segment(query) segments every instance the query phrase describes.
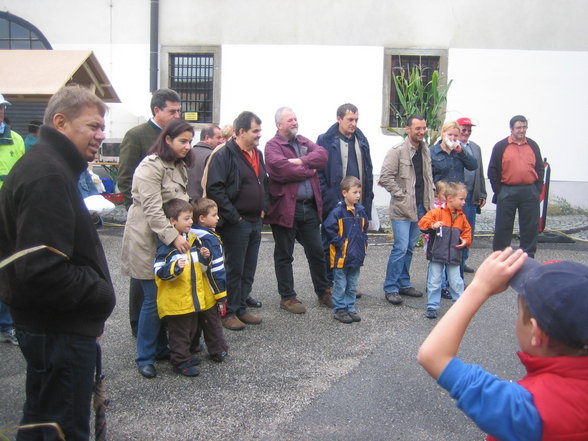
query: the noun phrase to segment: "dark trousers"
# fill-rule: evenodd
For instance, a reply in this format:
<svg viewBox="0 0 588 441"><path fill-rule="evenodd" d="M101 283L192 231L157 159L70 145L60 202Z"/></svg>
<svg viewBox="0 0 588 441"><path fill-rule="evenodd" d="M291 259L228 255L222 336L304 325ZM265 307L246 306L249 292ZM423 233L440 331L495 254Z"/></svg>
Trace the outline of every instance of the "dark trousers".
<svg viewBox="0 0 588 441"><path fill-rule="evenodd" d="M251 292L257 265L258 254L261 240L261 231L262 223L261 218L254 221L241 219L237 224L225 224L219 231L223 242L225 254L225 266L227 278L227 315L241 315L246 313L247 307L245 300Z"/></svg>
<svg viewBox="0 0 588 441"><path fill-rule="evenodd" d="M209 355L221 354L223 352L228 352L229 348L224 336L224 333L217 305L207 310L198 312L198 320L199 326L202 330Z"/></svg>
<svg viewBox="0 0 588 441"><path fill-rule="evenodd" d="M132 278L131 277L129 287L129 319L132 332L136 337L139 318L144 296L142 287L141 286L141 280Z"/></svg>
<svg viewBox="0 0 588 441"><path fill-rule="evenodd" d="M297 201L295 210L294 223L292 228L276 225L271 225L275 245L274 250L274 262L279 294L284 299L289 299L295 297L293 270L292 264L294 259L293 254L295 241L299 242L303 247L307 260L315 293L320 297L324 295L326 290L331 284L327 278L325 258L323 252L320 231L320 221L314 200L308 201Z"/></svg>
<svg viewBox="0 0 588 441"><path fill-rule="evenodd" d="M539 192L537 188L534 184L524 185L503 185L497 197L495 227L495 232L493 242L493 250L501 250L509 246L511 242L515 216L518 209L520 238L520 247L532 257L536 253L539 221Z"/></svg>
<svg viewBox="0 0 588 441"><path fill-rule="evenodd" d="M195 312L186 314L165 316L165 320L168 331L168 340L170 352L170 361L173 366L177 366L190 360L193 352L193 343L198 327L198 314Z"/></svg>
<svg viewBox="0 0 588 441"><path fill-rule="evenodd" d="M471 230L472 238L472 244L474 238L476 217L477 215L478 205L472 203L472 193L468 192L465 205L462 209L471 227L472 231ZM463 249L462 258L462 262L460 266L460 272L463 279L465 263L469 256L470 248L467 247Z"/></svg>
<svg viewBox="0 0 588 441"><path fill-rule="evenodd" d="M21 425L39 423L54 422L58 423L68 441L88 441L90 436L90 411L92 391L96 364L96 339L92 337L85 337L74 335L37 332L24 329L15 329L20 347L27 364L26 383L26 395ZM17 435L17 441L41 441L58 440L57 432L52 428L20 430Z"/></svg>

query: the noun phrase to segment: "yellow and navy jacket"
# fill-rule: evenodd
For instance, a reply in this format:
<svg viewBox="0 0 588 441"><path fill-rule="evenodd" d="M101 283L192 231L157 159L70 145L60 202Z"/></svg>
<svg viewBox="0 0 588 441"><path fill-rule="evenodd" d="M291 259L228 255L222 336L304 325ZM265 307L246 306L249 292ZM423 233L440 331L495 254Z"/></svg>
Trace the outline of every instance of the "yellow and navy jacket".
<svg viewBox="0 0 588 441"><path fill-rule="evenodd" d="M154 266L155 280L157 287L157 303L158 313L160 318L170 315L181 315L193 312L204 311L209 309L216 305L218 301L226 298L226 290L215 292L210 282L212 277L210 269L210 259L204 259L200 254L201 243L196 234L189 232L186 238L190 245L190 252L186 254L181 253L172 245L166 245L160 242L158 247ZM186 266L182 269L176 263L181 259L186 259Z"/></svg>
<svg viewBox="0 0 588 441"><path fill-rule="evenodd" d="M209 283L214 294L226 293L226 273L224 265L223 251L222 246L222 241L219 235L212 230L199 225L194 225L190 231L192 233L196 234L201 243L201 246L208 248L211 254L210 259L210 263L206 273Z"/></svg>
<svg viewBox="0 0 588 441"><path fill-rule="evenodd" d="M353 267L359 267L363 265L367 246L367 237L368 219L363 205L356 203L353 212L351 207L347 207L344 201L339 201L333 210L332 210L323 224L329 244L330 254L330 267L339 269Z"/></svg>

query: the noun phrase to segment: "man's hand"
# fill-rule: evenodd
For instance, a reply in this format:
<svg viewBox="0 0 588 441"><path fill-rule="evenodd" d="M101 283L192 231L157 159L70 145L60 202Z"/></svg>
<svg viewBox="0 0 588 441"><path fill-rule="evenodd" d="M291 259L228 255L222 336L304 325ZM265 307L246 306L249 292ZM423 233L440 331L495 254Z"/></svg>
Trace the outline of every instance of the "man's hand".
<svg viewBox="0 0 588 441"><path fill-rule="evenodd" d="M302 160L299 158L289 158L288 161L289 162L296 165L302 165L304 164Z"/></svg>
<svg viewBox="0 0 588 441"><path fill-rule="evenodd" d="M486 199L482 198L480 198L479 201L479 205L480 209L483 208L486 203Z"/></svg>

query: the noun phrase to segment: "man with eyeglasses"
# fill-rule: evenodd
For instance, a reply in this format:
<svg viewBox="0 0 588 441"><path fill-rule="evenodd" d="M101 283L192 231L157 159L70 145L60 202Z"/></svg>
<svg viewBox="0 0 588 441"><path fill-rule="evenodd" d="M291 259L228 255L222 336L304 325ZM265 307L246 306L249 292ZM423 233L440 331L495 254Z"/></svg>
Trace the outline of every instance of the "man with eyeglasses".
<svg viewBox="0 0 588 441"><path fill-rule="evenodd" d="M511 244L515 216L518 209L520 238L520 247L533 258L537 247L537 240L539 221L539 198L543 187L544 167L542 157L538 144L526 136L528 124L526 118L521 115L517 115L510 119L511 135L497 143L493 149L488 170L488 175L494 194L492 201L496 206L495 232L493 242L493 250L503 250Z"/></svg>
<svg viewBox="0 0 588 441"><path fill-rule="evenodd" d="M411 115L407 120L405 141L389 149L383 162L379 184L391 194L390 211L394 237L394 244L388 260L384 285L384 292L386 300L391 304L398 305L403 302L401 295L420 298L423 294L412 286L409 273L414 247L421 233L417 221L434 206L434 191L430 151L424 140L427 129L427 123L423 116L417 115Z"/></svg>
<svg viewBox="0 0 588 441"><path fill-rule="evenodd" d="M475 231L476 214L480 213L486 202L487 195L486 191L484 171L480 146L474 142L469 140L472 132L473 123L470 118L463 117L456 120L460 131L458 139L464 150L475 158L478 165L475 170L470 170L464 169L464 184L466 185L468 194L466 200L466 204L463 209L472 229L472 239ZM469 255L470 248L466 247L463 252L462 268L463 272L473 273L475 270L467 265L466 261Z"/></svg>
<svg viewBox="0 0 588 441"><path fill-rule="evenodd" d="M136 168L147 153L161 132L170 121L180 118L181 114L180 96L176 91L166 88L157 90L153 93L150 106L153 117L146 122L130 129L125 135L121 143L117 185L124 196L124 204L127 209L131 206L132 202L131 192L133 175ZM130 282L129 299L129 315L132 334L136 337L139 315L143 300L143 292L139 281L132 278Z"/></svg>

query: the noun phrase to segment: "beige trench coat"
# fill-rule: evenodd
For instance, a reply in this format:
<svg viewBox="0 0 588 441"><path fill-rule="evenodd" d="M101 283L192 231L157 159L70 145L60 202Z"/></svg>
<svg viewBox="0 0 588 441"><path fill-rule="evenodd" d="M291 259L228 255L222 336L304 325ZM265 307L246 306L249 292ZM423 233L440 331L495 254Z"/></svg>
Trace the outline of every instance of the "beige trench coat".
<svg viewBox="0 0 588 441"><path fill-rule="evenodd" d="M189 200L186 190L187 184L187 169L182 160L177 163L165 162L155 155L149 155L142 160L134 173L132 188L132 204L129 208L123 238L121 261L122 273L133 278L146 280L154 278L153 266L155 258L158 238L167 245L171 244L177 237L178 233L165 216L162 207L165 202L175 198Z"/></svg>
<svg viewBox="0 0 588 441"><path fill-rule="evenodd" d="M416 176L412 162L412 158L416 151L407 137L403 142L391 148L385 157L381 170L379 184L391 194L390 211L392 220L408 220L414 222L418 221L415 190ZM433 207L434 199L434 191L431 162L429 150L422 141L420 148L422 152L424 189L423 202L424 207L427 212Z"/></svg>

